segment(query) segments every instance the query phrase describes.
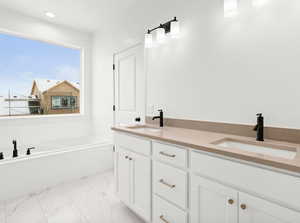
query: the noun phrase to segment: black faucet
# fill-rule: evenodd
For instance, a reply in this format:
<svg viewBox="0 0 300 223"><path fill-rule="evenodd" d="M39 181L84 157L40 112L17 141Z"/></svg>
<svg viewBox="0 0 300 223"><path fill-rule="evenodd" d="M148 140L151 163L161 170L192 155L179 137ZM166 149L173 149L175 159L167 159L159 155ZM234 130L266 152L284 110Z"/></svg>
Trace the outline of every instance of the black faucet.
<svg viewBox="0 0 300 223"><path fill-rule="evenodd" d="M163 125L163 110L161 109L157 111L161 112L159 114L159 116L155 116L151 119L153 120L158 119L160 119L160 127L163 127L164 123Z"/></svg>
<svg viewBox="0 0 300 223"><path fill-rule="evenodd" d="M258 113L257 116L257 123L255 127L254 126L254 131L258 132L257 133L256 136L256 140L259 141L264 141L264 116L263 118L262 113Z"/></svg>
<svg viewBox="0 0 300 223"><path fill-rule="evenodd" d="M17 141L15 140L13 140L14 149L13 150L13 158L18 157L17 143Z"/></svg>
<svg viewBox="0 0 300 223"><path fill-rule="evenodd" d="M3 160L4 158L3 152L0 152L0 160Z"/></svg>

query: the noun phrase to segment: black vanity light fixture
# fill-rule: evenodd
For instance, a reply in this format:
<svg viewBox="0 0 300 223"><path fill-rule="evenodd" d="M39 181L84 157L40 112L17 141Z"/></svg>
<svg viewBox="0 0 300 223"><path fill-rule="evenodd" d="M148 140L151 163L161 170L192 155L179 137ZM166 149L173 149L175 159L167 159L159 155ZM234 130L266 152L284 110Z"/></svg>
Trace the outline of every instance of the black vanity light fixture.
<svg viewBox="0 0 300 223"><path fill-rule="evenodd" d="M164 43L166 38L166 34L170 33L170 36L173 38L178 38L180 31L180 26L179 22L175 16L173 19L156 27L152 29L148 29L147 33L145 35L145 48L152 48L154 45L154 39L152 34L155 30L156 34L156 41L159 45L160 44Z"/></svg>

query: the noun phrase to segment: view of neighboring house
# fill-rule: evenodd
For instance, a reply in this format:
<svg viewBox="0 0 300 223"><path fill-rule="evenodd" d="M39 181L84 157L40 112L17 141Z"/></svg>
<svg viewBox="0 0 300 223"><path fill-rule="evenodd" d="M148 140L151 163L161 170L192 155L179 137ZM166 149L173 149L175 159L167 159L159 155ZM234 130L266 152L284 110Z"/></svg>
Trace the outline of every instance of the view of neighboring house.
<svg viewBox="0 0 300 223"><path fill-rule="evenodd" d="M2 115L6 114L6 109L4 107L5 101L4 96L1 96L0 94L0 116L4 116Z"/></svg>
<svg viewBox="0 0 300 223"><path fill-rule="evenodd" d="M32 95L39 99L39 103L40 109L30 109L32 114L36 113L45 114L59 114L80 113L80 84L64 80L65 81L53 80L42 79L34 80L32 87L31 94ZM32 104L28 106L32 106L34 108L38 104Z"/></svg>
<svg viewBox="0 0 300 223"><path fill-rule="evenodd" d="M15 94L11 95L10 92L7 97L1 97L0 95L0 116L18 116L34 114L38 114L40 112L38 112L40 108L39 99L34 96L28 96L20 94ZM30 112L34 110L37 112Z"/></svg>

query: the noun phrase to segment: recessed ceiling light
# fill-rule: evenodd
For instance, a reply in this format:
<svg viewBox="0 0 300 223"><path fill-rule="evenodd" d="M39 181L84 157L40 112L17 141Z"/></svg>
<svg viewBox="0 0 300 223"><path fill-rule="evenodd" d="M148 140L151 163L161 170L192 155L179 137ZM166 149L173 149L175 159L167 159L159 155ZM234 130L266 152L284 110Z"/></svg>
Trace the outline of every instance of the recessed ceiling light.
<svg viewBox="0 0 300 223"><path fill-rule="evenodd" d="M56 15L54 13L50 12L45 12L45 14L47 17L52 18L56 17Z"/></svg>

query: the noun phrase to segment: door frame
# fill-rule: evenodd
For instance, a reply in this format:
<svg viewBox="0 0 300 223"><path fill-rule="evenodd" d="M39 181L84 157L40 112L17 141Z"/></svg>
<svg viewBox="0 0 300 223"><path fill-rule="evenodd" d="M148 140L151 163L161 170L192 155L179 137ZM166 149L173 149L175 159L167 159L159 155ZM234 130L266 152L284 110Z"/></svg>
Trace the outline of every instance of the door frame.
<svg viewBox="0 0 300 223"><path fill-rule="evenodd" d="M116 123L116 109L117 111L116 104L116 68L115 70L116 64L116 56L121 53L126 52L126 51L136 47L141 46L143 47L143 42L138 42L138 43L123 49L115 52L114 54L113 52L113 124L115 127ZM145 117L147 113L147 75L146 52L147 52L144 47L143 54L144 67L145 83L145 95L144 102L145 110Z"/></svg>

